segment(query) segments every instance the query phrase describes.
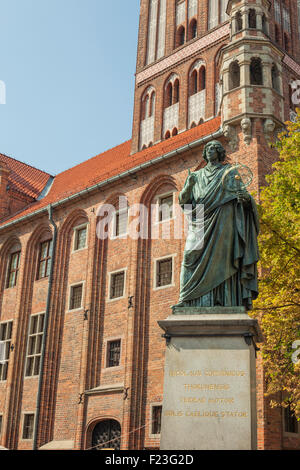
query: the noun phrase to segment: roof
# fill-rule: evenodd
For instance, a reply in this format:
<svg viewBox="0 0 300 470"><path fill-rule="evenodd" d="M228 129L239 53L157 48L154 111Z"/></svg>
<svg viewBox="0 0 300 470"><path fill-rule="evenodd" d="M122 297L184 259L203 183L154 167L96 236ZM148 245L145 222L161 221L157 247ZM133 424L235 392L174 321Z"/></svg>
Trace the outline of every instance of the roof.
<svg viewBox="0 0 300 470"><path fill-rule="evenodd" d="M8 223L46 207L68 197L102 182L108 179L156 158L215 132L220 128L221 120L219 116L202 124L146 149L131 155L131 141L128 141L90 159L78 165L59 174L55 177L50 190L44 198L31 204L17 214L12 217L1 222L0 227ZM31 174L30 182L33 187L38 185L41 175L25 168L21 167L26 175ZM34 181L36 176L39 181Z"/></svg>
<svg viewBox="0 0 300 470"><path fill-rule="evenodd" d="M10 188L14 190L22 193L35 199L37 199L45 187L51 175L45 172L3 154L0 154L0 167L1 164L10 170L9 181Z"/></svg>

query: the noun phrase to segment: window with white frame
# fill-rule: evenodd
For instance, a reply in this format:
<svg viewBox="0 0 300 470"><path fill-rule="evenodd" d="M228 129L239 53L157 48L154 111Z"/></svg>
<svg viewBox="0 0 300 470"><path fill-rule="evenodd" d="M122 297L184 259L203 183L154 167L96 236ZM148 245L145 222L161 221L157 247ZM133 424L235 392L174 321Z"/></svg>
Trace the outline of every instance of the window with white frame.
<svg viewBox="0 0 300 470"><path fill-rule="evenodd" d="M86 248L87 244L87 224L83 224L83 225L76 227L75 226L74 233L74 251L78 251L83 249Z"/></svg>
<svg viewBox="0 0 300 470"><path fill-rule="evenodd" d="M42 349L42 344L44 329L44 323L45 313L40 313L42 314L32 315L30 319L29 331L28 340L25 372L25 376L28 377L38 376L39 374L40 365Z"/></svg>
<svg viewBox="0 0 300 470"><path fill-rule="evenodd" d="M69 310L74 310L81 309L82 307L83 288L83 284L82 283L80 284L74 285L70 287L70 293Z"/></svg>
<svg viewBox="0 0 300 470"><path fill-rule="evenodd" d="M34 414L24 414L23 426L23 430L22 437L24 440L29 440L33 439L34 420L35 416Z"/></svg>
<svg viewBox="0 0 300 470"><path fill-rule="evenodd" d="M155 265L155 287L157 288L161 288L165 287L170 286L173 284L173 257L171 256L172 257L168 257L156 260Z"/></svg>
<svg viewBox="0 0 300 470"><path fill-rule="evenodd" d="M120 210L119 210L114 213L113 224L113 237L119 237L124 236L127 234L128 222L128 207L125 208Z"/></svg>
<svg viewBox="0 0 300 470"><path fill-rule="evenodd" d="M7 379L8 367L11 347L12 331L13 325L13 321L5 322L0 324L0 381L6 381Z"/></svg>
<svg viewBox="0 0 300 470"><path fill-rule="evenodd" d="M162 222L173 218L174 212L174 193L172 192L158 197L158 222Z"/></svg>
<svg viewBox="0 0 300 470"><path fill-rule="evenodd" d="M113 300L116 299L121 298L124 296L125 284L125 271L120 271L118 272L110 273L110 286L109 299Z"/></svg>

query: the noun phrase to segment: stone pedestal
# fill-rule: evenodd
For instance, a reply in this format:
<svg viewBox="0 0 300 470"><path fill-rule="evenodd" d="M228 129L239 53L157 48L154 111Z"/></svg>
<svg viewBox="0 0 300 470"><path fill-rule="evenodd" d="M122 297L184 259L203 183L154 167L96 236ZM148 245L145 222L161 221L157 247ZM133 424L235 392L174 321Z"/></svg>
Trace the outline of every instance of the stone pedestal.
<svg viewBox="0 0 300 470"><path fill-rule="evenodd" d="M257 321L250 318L242 307L215 307L213 308L176 308L166 320L157 322L165 333L167 343L165 365L163 410L162 415L161 450L254 450L257 446L256 387L256 343L263 340Z"/></svg>

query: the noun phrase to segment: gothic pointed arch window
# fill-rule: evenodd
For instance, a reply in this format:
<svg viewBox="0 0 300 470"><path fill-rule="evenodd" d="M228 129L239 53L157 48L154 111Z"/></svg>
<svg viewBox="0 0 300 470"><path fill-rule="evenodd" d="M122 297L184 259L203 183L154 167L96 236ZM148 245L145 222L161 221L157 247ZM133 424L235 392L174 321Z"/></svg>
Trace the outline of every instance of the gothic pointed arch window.
<svg viewBox="0 0 300 470"><path fill-rule="evenodd" d="M166 138L170 137L173 129L176 128L178 129L179 119L179 112L180 90L180 82L179 78L177 74L172 73L166 82L164 88L164 109L163 124L162 135ZM168 133L169 130L170 136Z"/></svg>
<svg viewBox="0 0 300 470"><path fill-rule="evenodd" d="M188 34L189 40L193 39L197 37L197 21L194 17L194 19L192 19L189 25L189 36Z"/></svg>
<svg viewBox="0 0 300 470"><path fill-rule="evenodd" d="M252 29L256 29L257 27L257 25L256 10L252 8L249 11L248 16L248 20L249 28Z"/></svg>
<svg viewBox="0 0 300 470"><path fill-rule="evenodd" d="M234 61L230 64L229 69L229 90L231 90L240 86L240 66L238 62L239 61Z"/></svg>
<svg viewBox="0 0 300 470"><path fill-rule="evenodd" d="M250 84L253 85L263 85L263 78L262 63L260 58L253 58L251 59L250 68Z"/></svg>
<svg viewBox="0 0 300 470"><path fill-rule="evenodd" d="M235 16L235 32L239 32L242 31L243 27L243 20L242 15L240 11L238 11Z"/></svg>
<svg viewBox="0 0 300 470"><path fill-rule="evenodd" d="M119 451L121 446L121 427L119 423L115 420L105 420L99 422L94 428L92 435L92 449L95 450L113 449Z"/></svg>
<svg viewBox="0 0 300 470"><path fill-rule="evenodd" d="M154 142L154 129L155 111L155 107L156 95L154 87L150 86L145 91L142 96L141 103L141 111L140 134L140 142L139 146L140 150L148 147L150 142Z"/></svg>
<svg viewBox="0 0 300 470"><path fill-rule="evenodd" d="M272 81L272 85L273 89L277 91L279 94L280 90L279 74L277 66L274 64L273 63L271 71Z"/></svg>
<svg viewBox="0 0 300 470"><path fill-rule="evenodd" d="M206 69L205 64L203 60L199 59L194 63L190 69L189 74L189 96L188 127L191 128L193 124L198 125L201 118L205 118L206 98Z"/></svg>
<svg viewBox="0 0 300 470"><path fill-rule="evenodd" d="M289 37L286 32L285 34L284 32L284 48L286 52L290 52L290 42Z"/></svg>
<svg viewBox="0 0 300 470"><path fill-rule="evenodd" d="M147 65L159 59L164 56L165 52L166 30L166 14L167 0L149 0L148 29L147 45L146 64Z"/></svg>
<svg viewBox="0 0 300 470"><path fill-rule="evenodd" d="M262 30L264 33L264 34L268 35L268 30L267 19L265 14L263 14L262 17Z"/></svg>

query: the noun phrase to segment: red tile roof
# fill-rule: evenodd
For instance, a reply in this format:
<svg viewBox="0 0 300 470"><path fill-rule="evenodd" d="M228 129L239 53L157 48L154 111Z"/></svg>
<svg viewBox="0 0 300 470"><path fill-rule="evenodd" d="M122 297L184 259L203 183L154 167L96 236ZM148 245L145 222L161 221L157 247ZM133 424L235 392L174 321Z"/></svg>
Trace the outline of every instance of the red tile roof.
<svg viewBox="0 0 300 470"><path fill-rule="evenodd" d="M7 223L46 207L47 205L52 204L108 179L156 158L215 132L220 128L221 120L219 116L198 126L135 154L131 155L131 141L128 141L59 174L55 177L50 190L46 197L29 205L28 207L9 219L1 222L0 227ZM37 185L33 178L31 181L32 186ZM27 175L33 170L24 170Z"/></svg>
<svg viewBox="0 0 300 470"><path fill-rule="evenodd" d="M40 195L47 183L51 175L45 172L26 164L6 155L0 154L0 167L2 162L10 171L9 180L9 184L12 189L22 193L35 199Z"/></svg>

